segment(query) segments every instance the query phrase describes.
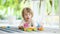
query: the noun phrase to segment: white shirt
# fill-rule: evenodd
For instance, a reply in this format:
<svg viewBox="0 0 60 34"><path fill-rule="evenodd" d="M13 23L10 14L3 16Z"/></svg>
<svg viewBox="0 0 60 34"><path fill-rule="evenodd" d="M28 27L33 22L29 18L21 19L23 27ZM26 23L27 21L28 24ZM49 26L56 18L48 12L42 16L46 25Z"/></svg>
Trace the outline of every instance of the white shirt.
<svg viewBox="0 0 60 34"><path fill-rule="evenodd" d="M36 22L32 20L29 24L29 26L30 28L32 24L34 28L35 26L36 28ZM25 22L26 24L25 20L22 20L19 26L24 26Z"/></svg>

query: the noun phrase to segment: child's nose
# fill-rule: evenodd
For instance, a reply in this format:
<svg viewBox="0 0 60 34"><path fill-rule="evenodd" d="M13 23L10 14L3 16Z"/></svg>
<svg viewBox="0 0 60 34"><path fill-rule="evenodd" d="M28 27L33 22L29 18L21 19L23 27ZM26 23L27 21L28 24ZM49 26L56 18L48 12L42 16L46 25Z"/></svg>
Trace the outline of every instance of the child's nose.
<svg viewBox="0 0 60 34"><path fill-rule="evenodd" d="M27 15L28 17L30 16L28 15Z"/></svg>

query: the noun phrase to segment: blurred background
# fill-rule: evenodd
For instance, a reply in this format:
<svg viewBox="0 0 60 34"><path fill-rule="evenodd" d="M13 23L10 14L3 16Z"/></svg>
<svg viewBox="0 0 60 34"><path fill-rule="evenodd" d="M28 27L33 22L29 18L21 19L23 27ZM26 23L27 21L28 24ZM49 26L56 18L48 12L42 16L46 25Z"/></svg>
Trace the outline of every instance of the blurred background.
<svg viewBox="0 0 60 34"><path fill-rule="evenodd" d="M21 14L22 10L24 7L28 7L31 8L34 14L33 19L34 20L37 22L42 23L44 27L57 28L59 28L59 8L58 10L59 6L59 0L0 0L0 25L8 26L6 25L18 26L21 20L23 19Z"/></svg>

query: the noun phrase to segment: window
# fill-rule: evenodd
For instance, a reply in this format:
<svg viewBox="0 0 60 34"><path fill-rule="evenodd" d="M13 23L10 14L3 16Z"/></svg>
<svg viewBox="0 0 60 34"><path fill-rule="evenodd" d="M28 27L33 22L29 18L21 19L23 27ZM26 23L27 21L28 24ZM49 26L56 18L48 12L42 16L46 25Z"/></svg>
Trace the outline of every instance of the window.
<svg viewBox="0 0 60 34"><path fill-rule="evenodd" d="M58 7L59 2L58 1L60 0L0 0L0 25L2 21L5 25L8 21L9 24L12 24L14 22L16 24L15 22L21 20L22 20L22 16L21 13L23 8L26 7L30 7L33 11L34 15L33 19L39 22L43 22L45 26L48 26L49 28L51 24L54 28L54 26L58 26L59 24L59 14L57 13L59 13L58 9L59 5ZM52 22L52 20L53 20L53 21ZM6 22L6 23L5 24L5 22Z"/></svg>
<svg viewBox="0 0 60 34"><path fill-rule="evenodd" d="M25 7L30 7L30 1L28 0L0 0L0 24L14 24L12 23L16 20L17 21L18 20L22 20L22 16L21 13L23 8ZM27 5L28 6L26 6L26 5Z"/></svg>

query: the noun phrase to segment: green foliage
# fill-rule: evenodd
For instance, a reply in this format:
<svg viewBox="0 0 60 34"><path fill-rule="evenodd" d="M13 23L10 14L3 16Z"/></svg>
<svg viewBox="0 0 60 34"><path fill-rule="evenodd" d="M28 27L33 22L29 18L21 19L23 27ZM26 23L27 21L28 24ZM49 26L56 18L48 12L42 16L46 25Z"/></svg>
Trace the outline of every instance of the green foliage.
<svg viewBox="0 0 60 34"><path fill-rule="evenodd" d="M5 15L8 15L8 13L9 11L8 11L8 7L10 7L10 10L12 10L12 7L14 11L13 11L13 14L12 14L13 16L17 16L18 18L17 19L21 19L22 17L21 17L21 13L23 8L22 6L24 6L25 0L0 0L0 10L4 10L5 7L5 14L3 16L0 16L0 18L4 17ZM0 15L2 15L0 14ZM4 2L3 1L4 1ZM3 11L2 12L3 12ZM11 11L12 12L12 11Z"/></svg>
<svg viewBox="0 0 60 34"><path fill-rule="evenodd" d="M59 0L54 0L54 3L55 13L58 13L58 10Z"/></svg>
<svg viewBox="0 0 60 34"><path fill-rule="evenodd" d="M9 11L8 11L8 7L10 7L10 10L12 10L12 7L14 11L13 11L13 14L11 15L16 16L19 21L19 19L22 19L22 16L21 13L22 13L22 9L23 9L23 7L26 2L26 1L29 1L29 0L0 0L0 10L2 10L2 12L4 12L3 10L5 10L5 13L2 15L0 14L0 20L1 18L4 19L4 16L8 15ZM52 1L50 0L50 2L47 0L47 3L46 3L47 5L46 6L47 8L46 9L47 9L47 13L49 13L50 14L52 11L51 11ZM59 4L58 0L54 0L54 9L55 9L54 11L55 11L56 14L58 12L58 4ZM41 4L39 4L39 9L40 9L41 6ZM10 11L11 13L12 11ZM27 3L28 3L28 2ZM40 11L40 10L39 10ZM40 13L40 12L39 13Z"/></svg>

